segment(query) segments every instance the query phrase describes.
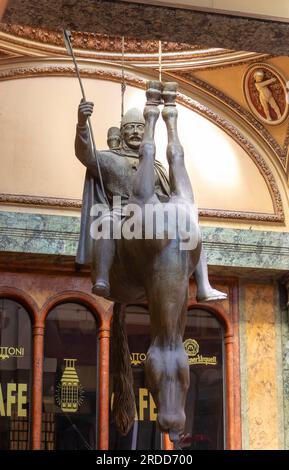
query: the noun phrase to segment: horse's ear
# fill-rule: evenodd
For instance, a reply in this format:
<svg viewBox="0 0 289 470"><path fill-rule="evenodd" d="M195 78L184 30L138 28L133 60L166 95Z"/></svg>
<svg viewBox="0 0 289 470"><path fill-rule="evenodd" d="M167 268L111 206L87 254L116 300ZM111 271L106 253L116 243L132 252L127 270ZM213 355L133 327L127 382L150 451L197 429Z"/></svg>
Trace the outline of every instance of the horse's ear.
<svg viewBox="0 0 289 470"><path fill-rule="evenodd" d="M135 417L135 400L133 386L133 378L130 361L130 355L125 325L125 310L126 306L115 302L113 310L112 337L112 362L114 370L113 371L113 387L114 397L112 414L113 412L113 420L118 432L122 435L127 435L133 425Z"/></svg>

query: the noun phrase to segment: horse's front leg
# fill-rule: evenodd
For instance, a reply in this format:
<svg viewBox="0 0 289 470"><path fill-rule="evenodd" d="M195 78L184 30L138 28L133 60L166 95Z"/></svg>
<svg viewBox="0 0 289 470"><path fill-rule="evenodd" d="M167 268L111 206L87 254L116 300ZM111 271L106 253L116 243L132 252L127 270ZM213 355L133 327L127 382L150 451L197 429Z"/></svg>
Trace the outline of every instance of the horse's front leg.
<svg viewBox="0 0 289 470"><path fill-rule="evenodd" d="M155 193L155 181L154 164L156 148L155 143L155 128L160 112L158 108L161 98L161 83L157 81L148 81L146 95L147 101L144 110L145 125L143 139L139 151L139 165L137 171L134 176L133 182L132 201L142 205L151 200Z"/></svg>

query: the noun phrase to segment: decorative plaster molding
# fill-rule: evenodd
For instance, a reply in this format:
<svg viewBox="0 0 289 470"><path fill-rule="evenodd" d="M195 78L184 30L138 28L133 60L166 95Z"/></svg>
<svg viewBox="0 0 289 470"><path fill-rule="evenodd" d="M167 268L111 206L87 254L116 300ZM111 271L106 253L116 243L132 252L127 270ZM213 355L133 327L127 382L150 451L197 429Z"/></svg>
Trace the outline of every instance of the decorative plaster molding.
<svg viewBox="0 0 289 470"><path fill-rule="evenodd" d="M56 208L63 209L81 209L82 201L78 199L61 198L51 197L38 196L24 195L10 194L0 193L0 205L2 203L11 205L15 204L19 204L27 206L36 206Z"/></svg>
<svg viewBox="0 0 289 470"><path fill-rule="evenodd" d="M0 204L29 206L34 207L41 207L59 209L72 209L76 210L81 209L82 205L81 199L58 198L52 197L44 197L28 195L21 195L0 193ZM261 222L280 222L278 215L252 212L209 209L205 209L199 208L199 216L202 218L225 219L240 220L251 220Z"/></svg>
<svg viewBox="0 0 289 470"><path fill-rule="evenodd" d="M284 222L284 212L280 193L272 172L263 158L241 132L230 122L221 117L210 109L185 95L179 93L177 101L184 106L208 119L224 131L236 142L241 146L250 157L258 168L265 180L271 196L274 209L274 214L268 214L215 210L204 210L200 214L206 217L228 218L272 222ZM0 70L0 81L23 78L43 76L75 76L75 71L73 66L63 65L44 65L26 66ZM81 67L81 73L83 77L93 78L121 83L122 77L121 73L116 71L92 69ZM146 84L145 80L126 73L126 83L134 87L145 89ZM2 195L2 202L13 203L13 202L4 201L5 195ZM71 202L72 206L61 205L61 207L76 207ZM45 205L39 199L39 205ZM35 205L35 202L26 202L26 203ZM24 196L28 198L33 196ZM59 202L61 200L56 198Z"/></svg>
<svg viewBox="0 0 289 470"><path fill-rule="evenodd" d="M162 58L164 70L174 67L200 69L205 70L213 68L223 68L242 63L251 63L257 60L266 59L269 55L265 54L216 48L207 48L183 43L162 41ZM63 36L61 32L21 25L1 23L0 28L0 48L5 48L23 55L49 56L54 55L67 55L63 40ZM122 53L122 37L75 31L72 31L72 38L76 56L114 61L120 61ZM125 62L146 63L158 65L158 52L159 46L158 41L139 40L125 37ZM169 63L173 60L173 65Z"/></svg>
<svg viewBox="0 0 289 470"><path fill-rule="evenodd" d="M219 100L227 106L228 106L235 112L241 116L260 134L277 156L284 170L286 170L286 166L289 143L289 124L284 143L283 148L263 125L260 121L256 119L250 111L248 111L242 106L234 100L219 90L208 83L197 78L190 72L181 71L170 75L179 80L196 86L208 93Z"/></svg>
<svg viewBox="0 0 289 470"><path fill-rule="evenodd" d="M271 64L263 62L258 62L246 68L243 78L243 91L244 97L251 111L255 115L258 120L270 126L273 125L278 125L282 123L287 119L289 107L288 103L286 86L287 80L281 71ZM274 80L271 84L270 90L272 97L276 104L273 115L269 109L269 117L266 116L263 105L261 103L260 98L261 94L258 90L255 77L256 71L259 76L260 74L261 81ZM276 115L278 110L280 116Z"/></svg>
<svg viewBox="0 0 289 470"><path fill-rule="evenodd" d="M61 47L65 50L62 31L58 30L56 31L34 27L14 24L8 24L0 23L0 31L15 37L40 43L39 46L45 47L45 44ZM92 51L99 51L120 54L122 49L122 37L87 32L71 31L73 45L76 49L80 49ZM138 54L145 53L145 54L158 52L158 41L154 40L143 40L132 38L125 38L125 46L126 52ZM171 42L163 41L163 47L166 52L199 51L202 53L203 48L197 45L192 45L184 43ZM224 50L219 49L222 54Z"/></svg>
<svg viewBox="0 0 289 470"><path fill-rule="evenodd" d="M254 221L268 223L279 223L284 221L284 215L273 214L269 214L257 212L235 211L226 210L210 209L205 209L199 208L199 215L201 218L218 219L226 220L243 221Z"/></svg>

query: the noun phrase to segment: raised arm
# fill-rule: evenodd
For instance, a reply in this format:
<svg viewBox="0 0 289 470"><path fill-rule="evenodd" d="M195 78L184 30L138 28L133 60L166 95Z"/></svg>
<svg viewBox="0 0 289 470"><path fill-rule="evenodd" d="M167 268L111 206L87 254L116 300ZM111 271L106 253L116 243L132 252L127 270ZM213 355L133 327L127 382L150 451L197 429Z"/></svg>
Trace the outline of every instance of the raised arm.
<svg viewBox="0 0 289 470"><path fill-rule="evenodd" d="M94 103L82 100L78 108L78 121L76 129L75 146L75 154L82 164L83 164L90 170L93 175L97 177L98 173L96 165L96 161L95 157L91 143L90 135L87 120L92 115Z"/></svg>
<svg viewBox="0 0 289 470"><path fill-rule="evenodd" d="M275 78L271 78L271 79L266 80L260 83L258 83L259 85L263 87L275 82L276 82L276 79Z"/></svg>

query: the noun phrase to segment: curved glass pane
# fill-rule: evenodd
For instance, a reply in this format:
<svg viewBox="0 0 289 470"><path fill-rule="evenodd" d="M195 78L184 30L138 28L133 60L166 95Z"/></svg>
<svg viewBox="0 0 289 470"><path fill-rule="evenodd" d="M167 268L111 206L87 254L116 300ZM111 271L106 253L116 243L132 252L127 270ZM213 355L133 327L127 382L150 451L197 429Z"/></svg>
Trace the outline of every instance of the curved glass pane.
<svg viewBox="0 0 289 470"><path fill-rule="evenodd" d="M97 402L96 397L97 369L97 327L95 318L87 308L81 305L73 303L66 303L58 306L51 311L46 319L44 357L43 400L42 448L48 450L61 449L76 450L81 449L85 450L96 449Z"/></svg>
<svg viewBox="0 0 289 470"><path fill-rule="evenodd" d="M24 450L29 448L30 438L30 417L31 377L31 325L30 318L26 310L18 303L12 300L6 299L0 299L0 450Z"/></svg>

